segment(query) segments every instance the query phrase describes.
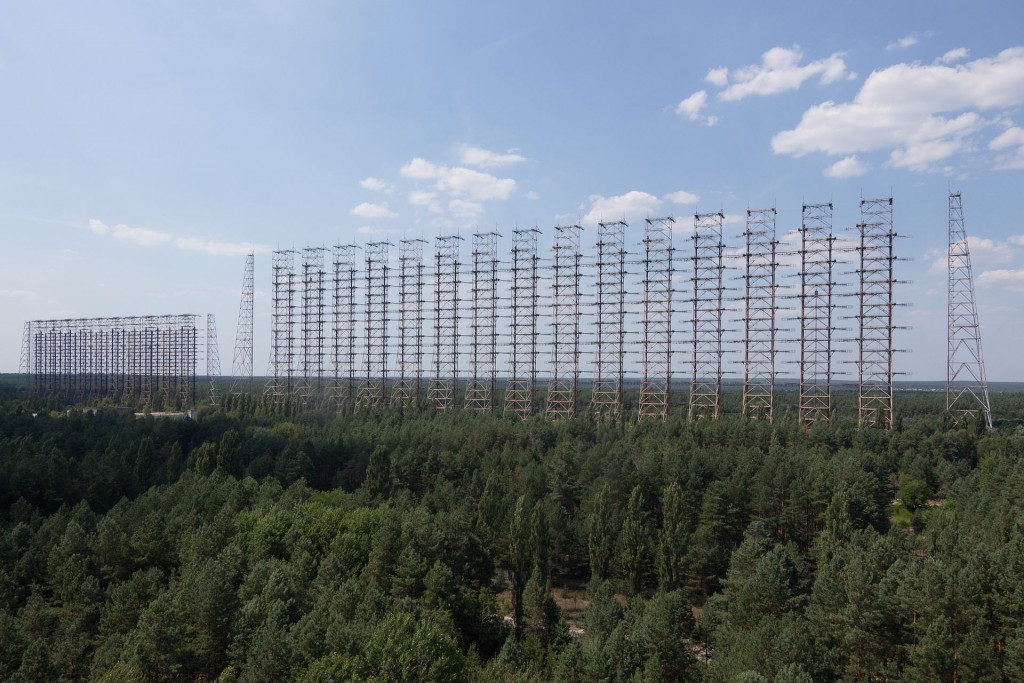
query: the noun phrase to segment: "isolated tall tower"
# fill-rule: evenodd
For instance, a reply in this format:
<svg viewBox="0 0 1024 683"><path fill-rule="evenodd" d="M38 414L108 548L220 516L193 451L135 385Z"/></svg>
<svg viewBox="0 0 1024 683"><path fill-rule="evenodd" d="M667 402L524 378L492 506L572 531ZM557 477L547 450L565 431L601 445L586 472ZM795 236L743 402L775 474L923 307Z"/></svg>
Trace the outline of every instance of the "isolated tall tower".
<svg viewBox="0 0 1024 683"><path fill-rule="evenodd" d="M953 427L968 425L979 418L979 411L988 428L992 429L992 416L985 370L968 241L964 221L961 193L952 191L949 196L948 279L948 309L947 400L947 414Z"/></svg>
<svg viewBox="0 0 1024 683"><path fill-rule="evenodd" d="M581 270L580 239L581 229L580 225L556 226L555 242L553 246L554 254L552 296L552 339L551 376L548 383L547 406L547 415L552 418L566 418L576 415L578 397L580 318L580 282Z"/></svg>
<svg viewBox="0 0 1024 683"><path fill-rule="evenodd" d="M625 264L624 232L627 225L624 221L602 223L598 225L598 247L595 316L595 346L594 379L592 387L591 408L596 415L621 419L623 412L623 388L625 345Z"/></svg>
<svg viewBox="0 0 1024 683"><path fill-rule="evenodd" d="M717 419L720 412L723 328L722 323L723 301L723 258L722 225L724 213L696 214L693 238L694 250L691 258L693 265L692 338L691 382L688 413L690 419L705 418Z"/></svg>
<svg viewBox="0 0 1024 683"><path fill-rule="evenodd" d="M669 218L646 219L646 232L644 240L644 274L642 366L642 375L639 398L639 419L654 417L666 420L670 407L672 336L672 287L673 261L672 232L675 219Z"/></svg>
<svg viewBox="0 0 1024 683"><path fill-rule="evenodd" d="M218 396L215 382L215 378L220 377L221 372L219 356L219 346L217 336L215 317L213 313L207 313L206 338L206 361L207 365L206 369L208 390L208 400L211 405L218 405Z"/></svg>
<svg viewBox="0 0 1024 683"><path fill-rule="evenodd" d="M420 397L422 369L423 315L423 249L425 241L421 239L405 239L400 242L399 267L399 328L397 378L392 398L394 405L409 406L415 405Z"/></svg>
<svg viewBox="0 0 1024 683"><path fill-rule="evenodd" d="M254 295L254 254L250 253L246 257L236 330L232 370L233 379L231 389L232 394L252 391L253 385Z"/></svg>
<svg viewBox="0 0 1024 683"><path fill-rule="evenodd" d="M777 287L776 277L778 268L776 230L776 211L774 207L769 209L748 210L745 236L746 244L744 256L745 266L743 279L745 287L744 336L744 358L743 415L750 419L774 420L774 410L776 341Z"/></svg>
<svg viewBox="0 0 1024 683"><path fill-rule="evenodd" d="M497 286L498 282L497 233L474 233L473 240L471 367L472 375L466 390L466 407L478 411L492 411L495 405L496 391L497 329Z"/></svg>
<svg viewBox="0 0 1024 683"><path fill-rule="evenodd" d="M524 419L533 414L536 388L537 370L538 271L537 238L539 232L536 228L515 230L513 234L510 313L511 343L509 374L506 384L504 412Z"/></svg>
<svg viewBox="0 0 1024 683"><path fill-rule="evenodd" d="M835 284L833 277L833 245L835 239L832 234L832 204L803 205L801 233L801 283L799 296L801 308L800 367L800 384L799 413L801 424L806 428L819 421L827 423L831 420L831 391L833 343L833 292Z"/></svg>
<svg viewBox="0 0 1024 683"><path fill-rule="evenodd" d="M457 236L437 236L435 244L435 313L434 375L428 389L428 400L439 410L451 410L455 408L458 371L459 267L459 244L462 238Z"/></svg>

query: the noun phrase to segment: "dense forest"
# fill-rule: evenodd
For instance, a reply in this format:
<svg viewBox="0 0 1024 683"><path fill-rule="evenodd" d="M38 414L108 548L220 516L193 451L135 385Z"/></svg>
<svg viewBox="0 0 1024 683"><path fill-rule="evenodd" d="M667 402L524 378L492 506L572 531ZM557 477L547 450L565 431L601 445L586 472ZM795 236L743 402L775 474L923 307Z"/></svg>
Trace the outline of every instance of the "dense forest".
<svg viewBox="0 0 1024 683"><path fill-rule="evenodd" d="M609 423L586 417L555 423L474 413L388 410L351 414L275 411L249 396L229 397L187 421L37 405L8 391L0 405L0 680L23 681L630 681L799 682L822 681L1024 681L1024 394L995 395L997 430L947 428L936 395L903 395L896 430L857 429L845 420L804 431L789 415L773 424L740 420Z"/></svg>

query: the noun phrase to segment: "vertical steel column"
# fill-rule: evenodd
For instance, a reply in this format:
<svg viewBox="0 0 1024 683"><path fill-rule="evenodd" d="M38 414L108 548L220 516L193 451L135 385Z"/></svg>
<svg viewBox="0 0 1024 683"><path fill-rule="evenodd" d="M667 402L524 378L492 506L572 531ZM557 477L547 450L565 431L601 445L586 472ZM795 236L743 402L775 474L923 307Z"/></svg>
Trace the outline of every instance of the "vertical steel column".
<svg viewBox="0 0 1024 683"><path fill-rule="evenodd" d="M436 238L435 269L435 343L434 376L428 389L428 400L439 410L451 410L455 408L458 376L458 326L459 244L461 236L440 236Z"/></svg>
<svg viewBox="0 0 1024 683"><path fill-rule="evenodd" d="M670 409L672 334L672 292L673 258L672 235L674 218L646 219L644 246L644 277L642 365L642 376L640 389L638 419L655 418L666 419Z"/></svg>
<svg viewBox="0 0 1024 683"><path fill-rule="evenodd" d="M358 333L356 307L357 273L355 257L356 245L334 245L333 250L333 264L334 268L333 281L333 378L330 389L331 400L336 411L340 412L345 408L354 407L356 400L356 345Z"/></svg>
<svg viewBox="0 0 1024 683"><path fill-rule="evenodd" d="M832 234L832 204L803 205L801 233L801 287L799 298L801 303L800 372L800 394L799 411L801 424L806 428L819 421L827 423L831 421L831 401L833 312L833 292L835 285L833 277L833 244L835 239Z"/></svg>
<svg viewBox="0 0 1024 683"><path fill-rule="evenodd" d="M423 249L425 241L421 239L405 239L400 242L399 269L399 315L398 376L392 401L396 405L408 407L416 405L420 399L422 371L423 311Z"/></svg>
<svg viewBox="0 0 1024 683"><path fill-rule="evenodd" d="M722 224L724 220L724 213L696 214L693 241L693 279L692 322L693 342L689 404L689 419L705 418L718 419L720 412L722 362L723 260Z"/></svg>
<svg viewBox="0 0 1024 683"><path fill-rule="evenodd" d="M302 250L302 263L301 354L301 376L297 382L296 393L298 402L304 409L320 401L323 387L325 308L324 302L325 288L324 254L326 250L322 247L307 247Z"/></svg>
<svg viewBox="0 0 1024 683"><path fill-rule="evenodd" d="M599 416L621 419L623 414L623 391L625 344L625 260L627 253L624 247L624 234L627 224L623 221L598 223L598 248L595 311L595 367L591 401L592 411Z"/></svg>
<svg viewBox="0 0 1024 683"><path fill-rule="evenodd" d="M495 407L496 390L497 336L497 288L498 272L497 245L498 233L474 233L473 246L473 279L472 288L473 306L471 352L472 377L466 390L466 407L478 411L493 411Z"/></svg>
<svg viewBox="0 0 1024 683"><path fill-rule="evenodd" d="M746 228L743 234L746 239L744 281L744 356L743 415L749 419L774 420L775 362L776 353L777 269L776 211L774 207L769 209L748 210Z"/></svg>
<svg viewBox="0 0 1024 683"><path fill-rule="evenodd" d="M367 243L365 251L365 275L366 287L365 291L366 321L366 376L360 391L360 403L366 408L378 408L386 405L387 395L388 316L388 254L391 243L384 242Z"/></svg>
<svg viewBox="0 0 1024 683"><path fill-rule="evenodd" d="M513 414L524 420L534 413L537 365L538 271L537 239L540 232L534 228L513 231L510 316L511 344L509 375L506 384L504 410L506 414Z"/></svg>
<svg viewBox="0 0 1024 683"><path fill-rule="evenodd" d="M556 226L555 231L552 297L552 342L551 375L548 386L547 405L547 416L556 419L572 417L576 414L578 397L580 318L580 268L581 264L580 241L581 227L577 225Z"/></svg>

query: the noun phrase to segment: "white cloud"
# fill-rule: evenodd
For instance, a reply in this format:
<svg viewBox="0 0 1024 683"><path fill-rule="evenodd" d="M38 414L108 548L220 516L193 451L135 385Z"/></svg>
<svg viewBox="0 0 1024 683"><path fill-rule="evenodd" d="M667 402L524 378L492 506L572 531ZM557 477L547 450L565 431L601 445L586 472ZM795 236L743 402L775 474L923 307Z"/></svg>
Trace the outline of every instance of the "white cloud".
<svg viewBox="0 0 1024 683"><path fill-rule="evenodd" d="M937 59L937 62L944 64L950 64L967 58L970 54L969 49L961 47L949 51Z"/></svg>
<svg viewBox="0 0 1024 683"><path fill-rule="evenodd" d="M462 167L451 167L435 164L417 157L402 167L400 172L403 176L419 180L434 180L434 190L449 193L453 198L463 198L473 201L506 200L512 194L516 186L515 180L510 178L498 178L490 174Z"/></svg>
<svg viewBox="0 0 1024 683"><path fill-rule="evenodd" d="M699 201L699 196L694 193L688 192L684 190L680 190L675 192L664 195L664 199L676 204L688 205L695 204Z"/></svg>
<svg viewBox="0 0 1024 683"><path fill-rule="evenodd" d="M88 226L94 234L105 235L124 240L143 247L152 247L162 245L170 245L185 251L193 251L222 256L238 256L253 253L263 253L270 251L268 247L247 242L227 242L206 238L187 236L177 236L161 231L145 228L135 228L122 224L109 226L96 219L89 219Z"/></svg>
<svg viewBox="0 0 1024 683"><path fill-rule="evenodd" d="M380 179L373 177L368 177L360 181L360 186L365 189L375 191L390 193L394 192L394 187L388 183Z"/></svg>
<svg viewBox="0 0 1024 683"><path fill-rule="evenodd" d="M463 164L486 168L505 166L523 162L528 160L515 150L509 150L504 153L498 153L483 149L466 145L462 145L460 149L460 159Z"/></svg>
<svg viewBox="0 0 1024 683"><path fill-rule="evenodd" d="M857 177L865 174L869 167L855 155L851 155L843 158L825 169L824 174L828 177L839 179Z"/></svg>
<svg viewBox="0 0 1024 683"><path fill-rule="evenodd" d="M948 164L939 164L954 155L974 148L971 138L989 124L978 112L989 110L999 111L1024 104L1024 46L1003 50L998 55L952 66L935 64L901 63L873 72L852 101L838 104L830 101L813 106L806 111L795 129L778 132L771 141L775 153L801 156L811 152L823 152L830 155L844 155L879 150L890 150L889 164L916 170L948 170Z"/></svg>
<svg viewBox="0 0 1024 683"><path fill-rule="evenodd" d="M886 50L890 50L905 49L917 44L919 41L917 34L910 34L910 35L903 37L891 42L886 46Z"/></svg>
<svg viewBox="0 0 1024 683"><path fill-rule="evenodd" d="M593 195L589 196L590 210L582 219L583 224L595 224L602 221L624 220L629 221L648 217L660 207L662 203L658 198L648 193L634 190L621 195L606 197L599 195Z"/></svg>
<svg viewBox="0 0 1024 683"><path fill-rule="evenodd" d="M718 119L714 116L704 116L700 114L707 104L707 92L703 90L699 90L681 101L676 106L674 110L677 114L687 117L691 121L703 123L703 125L712 126L716 124Z"/></svg>
<svg viewBox="0 0 1024 683"><path fill-rule="evenodd" d="M409 193L409 200L412 204L425 207L430 211L434 213L439 213L443 210L438 198L438 193L433 191L419 190L415 190Z"/></svg>
<svg viewBox="0 0 1024 683"><path fill-rule="evenodd" d="M1002 150L1011 147L1015 147L1024 145L1024 129L1015 126L1009 128L988 143L988 148L994 150Z"/></svg>
<svg viewBox="0 0 1024 683"><path fill-rule="evenodd" d="M709 69L705 77L706 81L718 87L723 87L727 84L729 75L729 69L726 67L718 67L720 68Z"/></svg>
<svg viewBox="0 0 1024 683"><path fill-rule="evenodd" d="M829 84L849 75L843 57L845 53L837 52L826 58L803 65L799 64L803 56L798 47L790 48L774 47L763 54L761 64L743 67L732 72L732 84L718 95L723 101L738 101L753 95L767 96L798 89L810 78L818 77L820 84Z"/></svg>
<svg viewBox="0 0 1024 683"><path fill-rule="evenodd" d="M1013 125L988 143L988 149L1003 152L996 156L994 167L999 170L1019 170L1024 169L1024 129Z"/></svg>
<svg viewBox="0 0 1024 683"><path fill-rule="evenodd" d="M478 202L464 200L455 198L449 201L448 208L449 212L454 216L465 221L474 221L483 211L483 205Z"/></svg>
<svg viewBox="0 0 1024 683"><path fill-rule="evenodd" d="M376 204L375 203L363 202L354 207L351 211L351 214L359 217L368 219L393 218L398 215L389 208L386 203Z"/></svg>
<svg viewBox="0 0 1024 683"><path fill-rule="evenodd" d="M1008 241L1012 244L1024 247L1024 235L1012 235L1008 237Z"/></svg>
<svg viewBox="0 0 1024 683"><path fill-rule="evenodd" d="M1024 268L1019 269L1005 269L987 270L981 273L978 278L978 282L980 286L1002 286L1014 291L1024 291Z"/></svg>

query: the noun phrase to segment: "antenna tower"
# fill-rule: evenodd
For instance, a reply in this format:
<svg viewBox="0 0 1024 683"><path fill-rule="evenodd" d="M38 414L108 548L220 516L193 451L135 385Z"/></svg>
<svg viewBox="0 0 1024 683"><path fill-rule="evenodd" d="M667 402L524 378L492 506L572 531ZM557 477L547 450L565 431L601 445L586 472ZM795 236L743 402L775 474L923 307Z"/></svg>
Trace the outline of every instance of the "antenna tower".
<svg viewBox="0 0 1024 683"><path fill-rule="evenodd" d="M623 413L623 388L625 345L625 263L624 234L627 224L623 221L598 224L598 251L596 292L595 351L595 375L592 389L591 406L594 414L621 420Z"/></svg>
<svg viewBox="0 0 1024 683"><path fill-rule="evenodd" d="M458 236L438 236L435 241L435 343L434 376L428 389L428 399L438 410L447 411L455 408L458 371L458 325L459 243L462 238Z"/></svg>
<svg viewBox="0 0 1024 683"><path fill-rule="evenodd" d="M639 420L654 417L664 420L668 417L670 406L672 339L672 286L673 264L672 230L674 225L674 218L646 219L646 232L644 240L644 277L642 367L643 374L640 387L638 416Z"/></svg>
<svg viewBox="0 0 1024 683"><path fill-rule="evenodd" d="M536 375L538 300L538 267L537 242L539 231L535 229L514 230L513 235L511 286L511 342L510 375L507 380L504 409L506 414L514 414L524 420L533 414L536 389Z"/></svg>
<svg viewBox="0 0 1024 683"><path fill-rule="evenodd" d="M213 313L207 313L206 357L207 365L208 398L210 405L218 405L218 396L214 378L219 377L221 373L219 354L219 346L217 336L215 317Z"/></svg>
<svg viewBox="0 0 1024 683"><path fill-rule="evenodd" d="M364 407L377 408L386 405L387 377L388 328L388 254L391 243L384 241L367 243L365 250L365 260L366 344L366 376L360 392L360 402Z"/></svg>
<svg viewBox="0 0 1024 683"><path fill-rule="evenodd" d="M332 250L334 271L333 276L333 347L332 351L333 379L329 388L330 398L336 411L340 412L344 406L354 406L356 398L356 346L357 330L356 307L357 275L355 257L356 245L335 245Z"/></svg>
<svg viewBox="0 0 1024 683"><path fill-rule="evenodd" d="M968 241L965 227L961 193L952 191L949 196L948 281L948 338L946 408L951 425L955 428L969 425L981 416L989 430L993 427L990 401L985 370Z"/></svg>
<svg viewBox="0 0 1024 683"><path fill-rule="evenodd" d="M776 335L777 292L776 273L778 269L776 231L776 209L748 210L746 230L743 234L746 240L744 281L745 287L745 307L743 415L750 419L765 419L771 422L774 418Z"/></svg>
<svg viewBox="0 0 1024 683"><path fill-rule="evenodd" d="M254 253L246 255L246 261L237 321L234 352L232 366L232 379L231 395L252 391L254 369L253 364L254 316Z"/></svg>
<svg viewBox="0 0 1024 683"><path fill-rule="evenodd" d="M497 291L498 275L497 242L499 235L494 232L474 234L473 247L473 313L471 351L472 377L467 388L466 407L479 411L494 411L496 391L497 335Z"/></svg>
<svg viewBox="0 0 1024 683"><path fill-rule="evenodd" d="M322 247L306 247L302 252L303 284L301 318L302 336L302 375L299 380L296 392L300 403L305 408L309 407L311 402L322 393L325 329L325 287L324 254L326 249Z"/></svg>
<svg viewBox="0 0 1024 683"><path fill-rule="evenodd" d="M416 404L420 396L422 374L421 363L422 359L423 321L423 249L425 241L421 239L405 239L400 242L399 269L399 313L398 376L392 399L394 404L409 407Z"/></svg>
<svg viewBox="0 0 1024 683"><path fill-rule="evenodd" d="M282 405L291 394L293 379L295 291L294 250L278 250L273 252L272 261L272 319L271 376L266 392L276 405Z"/></svg>
<svg viewBox="0 0 1024 683"><path fill-rule="evenodd" d="M691 384L689 400L689 416L690 420L702 418L718 419L720 412L722 365L723 258L722 226L724 213L695 214L694 244L693 267L692 330L693 334L693 346L691 368Z"/></svg>
<svg viewBox="0 0 1024 683"><path fill-rule="evenodd" d="M833 275L833 246L835 239L832 234L832 204L803 205L801 233L801 287L799 297L801 305L800 370L800 387L799 412L801 425L806 428L819 421L827 424L831 420L832 338L833 291L835 286Z"/></svg>
<svg viewBox="0 0 1024 683"><path fill-rule="evenodd" d="M580 239L581 229L579 225L555 227L552 303L552 352L551 375L548 386L547 403L547 415L553 419L573 417L576 413L578 396L580 320L580 282L581 270Z"/></svg>

